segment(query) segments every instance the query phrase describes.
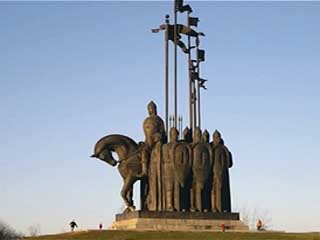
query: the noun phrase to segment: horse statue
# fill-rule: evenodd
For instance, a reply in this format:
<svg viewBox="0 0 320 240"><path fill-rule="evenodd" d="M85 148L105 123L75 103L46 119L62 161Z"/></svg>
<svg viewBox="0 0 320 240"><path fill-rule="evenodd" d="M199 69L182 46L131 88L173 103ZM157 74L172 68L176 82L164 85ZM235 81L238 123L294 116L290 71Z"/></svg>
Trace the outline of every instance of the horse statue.
<svg viewBox="0 0 320 240"><path fill-rule="evenodd" d="M133 186L136 181L141 179L145 176L142 174L141 153L140 155L142 144L138 144L133 140L127 136L114 134L115 135L109 135L102 138L96 143L94 149L94 153L91 157L99 159L111 165L112 166L116 166L118 163L118 169L122 177L124 183L121 192L121 196L125 203L126 207L125 212L136 210L132 198L133 194ZM118 155L118 160L114 159L112 154L114 152Z"/></svg>

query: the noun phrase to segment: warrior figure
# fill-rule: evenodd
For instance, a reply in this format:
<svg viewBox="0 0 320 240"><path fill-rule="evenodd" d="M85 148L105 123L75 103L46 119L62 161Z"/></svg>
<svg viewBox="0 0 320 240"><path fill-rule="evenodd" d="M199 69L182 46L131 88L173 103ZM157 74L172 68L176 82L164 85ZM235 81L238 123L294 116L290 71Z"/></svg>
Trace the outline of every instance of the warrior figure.
<svg viewBox="0 0 320 240"><path fill-rule="evenodd" d="M155 144L155 142L160 136L160 142L165 141L166 138L165 133L164 123L162 119L157 115L157 105L152 101L148 104L147 108L149 115L143 122L143 128L145 136L145 142L141 148L141 154L142 172L141 176L148 177L149 164L151 156L152 150ZM141 181L140 188L141 208L142 210L147 209L147 203L146 201L148 193L148 187L147 185L148 181L145 177ZM160 135L156 137L155 135Z"/></svg>
<svg viewBox="0 0 320 240"><path fill-rule="evenodd" d="M213 143L212 143L214 159L213 174L214 178L213 179L213 183L212 210L216 212L224 212L222 211L231 212L230 192L229 179L228 168L232 166L231 154L228 149L224 146L223 141L221 138L221 134L216 130L213 135Z"/></svg>
<svg viewBox="0 0 320 240"><path fill-rule="evenodd" d="M164 182L165 208L166 211L175 211L174 204L175 206L174 201L177 196L176 192L177 188L177 182L175 177L174 160L174 149L177 144L179 133L177 129L175 128L171 128L170 131L170 136L169 143L164 145L163 148L163 156L164 164L163 168Z"/></svg>
<svg viewBox="0 0 320 240"><path fill-rule="evenodd" d="M193 155L193 163L192 167L193 177L193 181L191 194L191 211L207 211L209 206L208 199L205 195L206 189L208 185L209 179L211 175L210 171L208 171L212 165L212 149L209 144L201 141L202 134L200 128L196 127L194 132L193 145L192 143Z"/></svg>

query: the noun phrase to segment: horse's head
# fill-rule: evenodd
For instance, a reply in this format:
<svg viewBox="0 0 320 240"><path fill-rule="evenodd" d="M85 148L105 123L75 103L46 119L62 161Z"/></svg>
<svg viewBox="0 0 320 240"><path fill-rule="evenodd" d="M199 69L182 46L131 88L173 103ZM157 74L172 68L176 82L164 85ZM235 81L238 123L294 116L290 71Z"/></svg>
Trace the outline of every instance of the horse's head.
<svg viewBox="0 0 320 240"><path fill-rule="evenodd" d="M122 135L108 135L108 136L101 138L96 144L94 149L94 153L91 157L97 158L111 165L112 166L116 166L118 162L119 161L115 160L112 154L113 152L117 154L119 159L125 159L128 155L129 154L138 149L138 145L130 138Z"/></svg>
<svg viewBox="0 0 320 240"><path fill-rule="evenodd" d="M91 157L100 159L101 160L111 165L112 166L116 166L118 162L119 161L117 161L113 158L112 153L109 149L106 149L102 151L97 153L94 153Z"/></svg>

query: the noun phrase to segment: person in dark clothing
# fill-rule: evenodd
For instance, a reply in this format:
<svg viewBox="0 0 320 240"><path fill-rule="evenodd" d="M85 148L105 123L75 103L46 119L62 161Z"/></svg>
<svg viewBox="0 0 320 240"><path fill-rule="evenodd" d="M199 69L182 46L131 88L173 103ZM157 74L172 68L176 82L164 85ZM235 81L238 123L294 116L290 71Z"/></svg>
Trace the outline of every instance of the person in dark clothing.
<svg viewBox="0 0 320 240"><path fill-rule="evenodd" d="M262 229L263 225L262 222L259 218L256 225L258 231L259 231L263 230L263 227Z"/></svg>
<svg viewBox="0 0 320 240"><path fill-rule="evenodd" d="M76 224L75 220L72 220L69 224L71 228L71 232L73 232L76 226L77 227L78 227L77 222Z"/></svg>

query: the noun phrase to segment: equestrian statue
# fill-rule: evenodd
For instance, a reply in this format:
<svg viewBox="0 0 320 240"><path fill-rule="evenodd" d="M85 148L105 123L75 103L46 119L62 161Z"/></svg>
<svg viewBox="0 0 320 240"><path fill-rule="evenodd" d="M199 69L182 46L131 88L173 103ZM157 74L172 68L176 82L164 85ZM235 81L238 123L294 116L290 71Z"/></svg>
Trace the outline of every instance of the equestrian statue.
<svg viewBox="0 0 320 240"><path fill-rule="evenodd" d="M95 144L93 157L101 160L112 166L118 166L119 173L123 179L123 184L121 195L126 207L124 212L134 211L136 208L133 201L133 187L136 182L140 180L140 194L141 210L148 211L164 211L231 212L229 173L228 168L232 167L232 159L230 151L224 144L220 133L216 130L213 135L213 143L209 141L210 134L206 129L203 133L198 126L194 131L194 136L191 135L191 130L187 127L183 132L184 137L180 137L179 131L174 127L170 128L168 139L163 120L158 116L156 104L151 101L147 107L149 115L143 122L143 129L145 136L145 140L138 143L129 137L122 135L114 134L103 137ZM114 157L114 153L118 156L117 161Z"/></svg>

